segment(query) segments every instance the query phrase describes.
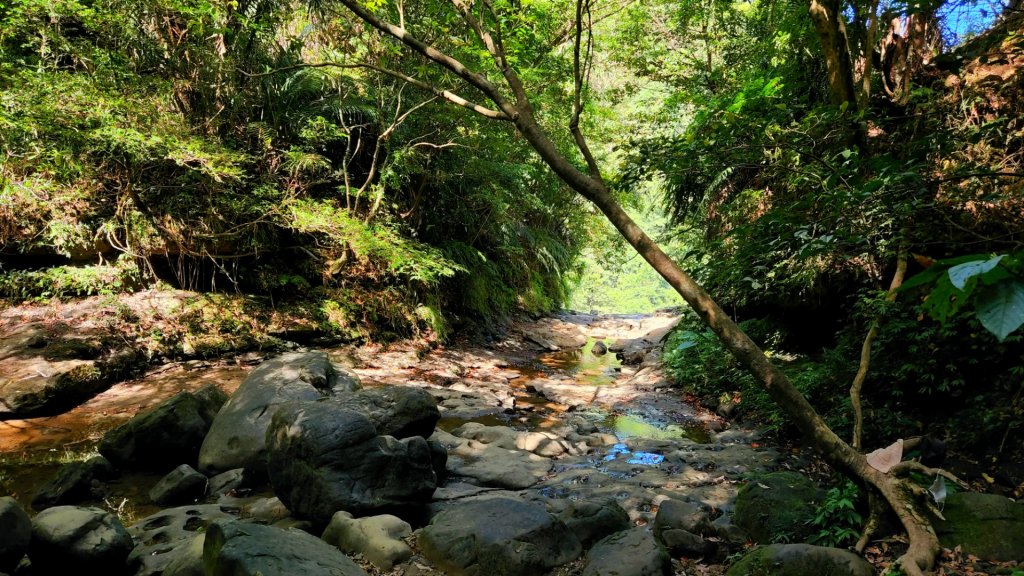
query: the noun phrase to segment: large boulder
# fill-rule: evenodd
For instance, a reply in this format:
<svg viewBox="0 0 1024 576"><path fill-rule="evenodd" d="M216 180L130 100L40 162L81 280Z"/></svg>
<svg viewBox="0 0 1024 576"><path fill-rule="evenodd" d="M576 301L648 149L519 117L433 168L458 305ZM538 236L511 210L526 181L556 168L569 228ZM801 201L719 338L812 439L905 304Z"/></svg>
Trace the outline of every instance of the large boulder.
<svg viewBox="0 0 1024 576"><path fill-rule="evenodd" d="M350 576L366 576L366 572L336 548L309 534L296 530L288 530L236 521L217 521L208 528L204 542L203 555L204 572L208 576L291 576L299 575Z"/></svg>
<svg viewBox="0 0 1024 576"><path fill-rule="evenodd" d="M651 533L646 529L637 527L612 534L595 544L588 554L581 576L667 576L672 573L671 559L665 549L660 546Z"/></svg>
<svg viewBox="0 0 1024 576"><path fill-rule="evenodd" d="M542 506L507 497L482 498L460 501L440 512L420 534L418 543L423 555L449 574L456 576L531 576L543 574L578 557L582 550L579 541L563 522L546 511Z"/></svg>
<svg viewBox="0 0 1024 576"><path fill-rule="evenodd" d="M30 545L29 554L35 574L126 574L131 570L126 560L133 547L132 539L117 517L101 509L69 506L57 506L39 513L33 520L32 540Z"/></svg>
<svg viewBox="0 0 1024 576"><path fill-rule="evenodd" d="M137 415L122 425L107 432L99 444L99 451L119 469L140 469L163 473L180 464L196 465L202 443L218 412L227 400L227 396L217 387L210 384L193 393L181 392L147 411Z"/></svg>
<svg viewBox="0 0 1024 576"><path fill-rule="evenodd" d="M432 465L432 450L425 439L417 436L400 441L390 436L380 436L366 416L330 401L320 402L297 402L282 406L274 416L267 433L269 477L275 493L292 513L326 526L336 511L344 510L357 514L399 511L411 505L428 503L436 487L437 480Z"/></svg>
<svg viewBox="0 0 1024 576"><path fill-rule="evenodd" d="M825 493L805 476L796 472L785 471L759 475L742 487L737 496L733 518L734 523L745 531L754 542L765 544L782 541L793 542L804 542L812 535L814 530L812 522L818 505Z"/></svg>
<svg viewBox="0 0 1024 576"><path fill-rule="evenodd" d="M991 494L961 492L948 496L943 511L944 519L933 519L933 525L943 547L954 548L959 545L964 552L989 561L1024 561L1024 503L1016 502L1002 496Z"/></svg>
<svg viewBox="0 0 1024 576"><path fill-rule="evenodd" d="M31 537L32 529L31 521L26 513L13 497L1 497L0 502L0 572L13 572L15 568L27 551Z"/></svg>
<svg viewBox="0 0 1024 576"><path fill-rule="evenodd" d="M711 522L707 511L698 504L669 499L661 502L654 522L653 531L658 540L662 542L674 556L697 557L711 555L715 550L714 541L705 540L704 536L717 536L716 530Z"/></svg>
<svg viewBox="0 0 1024 576"><path fill-rule="evenodd" d="M312 401L339 391L351 391L359 388L357 378L332 364L322 351L287 353L267 361L252 371L217 414L199 452L199 470L209 475L237 468L245 468L257 474L266 472L266 431L278 407L286 402L297 401Z"/></svg>
<svg viewBox="0 0 1024 576"><path fill-rule="evenodd" d="M434 431L435 426L440 418L440 412L432 395L424 389L401 386L381 386L361 390L350 394L339 395L337 401L343 405L367 416L379 434L390 436L400 439L416 436L429 437Z"/></svg>
<svg viewBox="0 0 1024 576"><path fill-rule="evenodd" d="M806 576L810 575L831 576L872 576L874 571L870 563L854 553L847 550L814 546L806 544L774 544L754 549L730 567L726 576Z"/></svg>

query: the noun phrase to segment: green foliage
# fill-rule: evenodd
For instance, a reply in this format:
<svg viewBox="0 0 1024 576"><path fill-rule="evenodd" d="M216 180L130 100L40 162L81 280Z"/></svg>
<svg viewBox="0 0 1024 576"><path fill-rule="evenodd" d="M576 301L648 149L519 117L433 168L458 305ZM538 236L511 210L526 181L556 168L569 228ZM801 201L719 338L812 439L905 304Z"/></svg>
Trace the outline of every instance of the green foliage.
<svg viewBox="0 0 1024 576"><path fill-rule="evenodd" d="M971 255L936 262L904 284L902 290L907 291L926 286L930 286L930 291L921 308L940 323L946 324L966 306L973 306L976 316L983 326L1001 342L1024 324L1024 251L1011 255Z"/></svg>
<svg viewBox="0 0 1024 576"><path fill-rule="evenodd" d="M94 296L133 291L142 285L143 275L133 260L124 256L113 265L60 266L38 270L13 270L0 273L0 298L9 298L20 300Z"/></svg>
<svg viewBox="0 0 1024 576"><path fill-rule="evenodd" d="M473 120L390 78L359 68L301 68L302 62L355 58L426 77L418 62L402 59L390 45L363 33L343 16L315 12L279 2L218 3L169 0L85 3L65 0L55 3L31 1L0 7L0 155L0 253L58 255L86 264L97 254L110 261L123 252L178 287L206 290L229 288L281 298L325 290L357 291L359 297L342 305L344 320L324 320L353 335L356 323L378 321L398 335L429 329L443 335L447 315L498 317L522 308L535 312L556 309L568 299L585 218L571 194L547 174L538 160L501 125ZM23 297L117 292L128 283L86 268L4 272L4 295ZM513 16L529 27L505 40L519 51L537 50L536 35L555 31L562 23L541 8ZM410 7L424 26L438 23L432 8ZM156 279L139 277L131 285L138 288Z"/></svg>
<svg viewBox="0 0 1024 576"><path fill-rule="evenodd" d="M846 480L843 484L832 487L828 490L824 499L818 507L812 523L819 532L812 538L811 543L822 546L842 548L852 545L859 538L864 520L857 510L857 504L860 498L860 491L857 485L850 480Z"/></svg>

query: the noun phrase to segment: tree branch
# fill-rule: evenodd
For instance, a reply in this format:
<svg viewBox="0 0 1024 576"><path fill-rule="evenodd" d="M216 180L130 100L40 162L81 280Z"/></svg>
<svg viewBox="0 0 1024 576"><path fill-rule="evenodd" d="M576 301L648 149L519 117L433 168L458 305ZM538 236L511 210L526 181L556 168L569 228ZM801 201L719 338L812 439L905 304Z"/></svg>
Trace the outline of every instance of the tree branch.
<svg viewBox="0 0 1024 576"><path fill-rule="evenodd" d="M581 50L583 31L583 17L585 13L589 19L590 5L589 0L576 0L575 33L573 55L574 88L573 113L569 125L570 131L578 148L586 161L590 175L597 179L602 179L599 167L579 126L580 119L582 112L582 93L585 85L584 81L586 62L581 63ZM587 51L589 55L592 40L591 31L588 24Z"/></svg>
<svg viewBox="0 0 1024 576"><path fill-rule="evenodd" d="M371 26L399 41L420 55L452 72L479 90L499 107L502 113L509 117L514 117L515 111L502 95L497 87L481 74L471 70L458 60L412 36L406 30L391 23L380 19L367 9L357 0L339 0L340 3L350 10L358 17ZM427 87L426 83L422 83L422 87ZM432 88L425 88L436 91Z"/></svg>
<svg viewBox="0 0 1024 576"><path fill-rule="evenodd" d="M244 74L251 77L260 77L293 70L307 68L338 68L345 69L366 68L392 77L432 93L436 96L461 107L468 109L488 118L497 120L512 121L511 117L505 112L488 108L468 100L450 91L441 89L422 81L397 71L366 63L355 63L349 64L334 62L319 62L298 64L279 68L261 73L249 73L239 70Z"/></svg>
<svg viewBox="0 0 1024 576"><path fill-rule="evenodd" d="M889 470L889 474L898 477L907 476L912 472L916 472L930 477L939 476L951 481L964 490L970 490L970 486L967 483L951 473L942 469L932 468L913 460L906 460L895 465Z"/></svg>

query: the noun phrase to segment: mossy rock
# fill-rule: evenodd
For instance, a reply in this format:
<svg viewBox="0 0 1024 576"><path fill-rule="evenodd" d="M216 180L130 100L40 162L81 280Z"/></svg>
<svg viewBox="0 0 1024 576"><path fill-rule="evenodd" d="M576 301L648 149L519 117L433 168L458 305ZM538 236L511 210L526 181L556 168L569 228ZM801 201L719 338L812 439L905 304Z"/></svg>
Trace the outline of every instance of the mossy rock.
<svg viewBox="0 0 1024 576"><path fill-rule="evenodd" d="M806 544L775 544L767 546L759 547L748 553L727 571L725 576L872 576L874 571L870 563L850 551L833 548L814 546Z"/></svg>
<svg viewBox="0 0 1024 576"><path fill-rule="evenodd" d="M942 545L948 548L960 546L964 552L988 561L1024 561L1024 505L999 495L975 493L959 493L948 496L943 511L944 520L935 519L933 525Z"/></svg>
<svg viewBox="0 0 1024 576"><path fill-rule="evenodd" d="M43 355L46 359L55 361L60 360L93 360L100 356L103 350L103 346L101 342L92 340L72 339L66 339L51 342L46 345Z"/></svg>
<svg viewBox="0 0 1024 576"><path fill-rule="evenodd" d="M812 523L817 507L825 492L805 476L796 472L784 471L756 476L739 491L733 516L734 523L746 531L754 542L765 544L780 542L805 542L815 532Z"/></svg>

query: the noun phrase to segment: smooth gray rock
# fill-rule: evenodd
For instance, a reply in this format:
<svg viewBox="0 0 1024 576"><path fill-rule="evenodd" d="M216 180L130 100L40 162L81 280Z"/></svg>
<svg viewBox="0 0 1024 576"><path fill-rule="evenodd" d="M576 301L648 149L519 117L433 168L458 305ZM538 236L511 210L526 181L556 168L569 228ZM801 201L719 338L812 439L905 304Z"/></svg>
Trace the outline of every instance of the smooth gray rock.
<svg viewBox="0 0 1024 576"><path fill-rule="evenodd" d="M617 502L614 498L598 498L575 501L571 501L566 510L559 515L568 527L577 537L585 548L613 533L631 528L629 516Z"/></svg>
<svg viewBox="0 0 1024 576"><path fill-rule="evenodd" d="M115 516L101 509L70 506L57 506L40 512L33 520L32 539L28 553L34 570L43 574L127 574L130 570L127 560L133 546L132 538Z"/></svg>
<svg viewBox="0 0 1024 576"><path fill-rule="evenodd" d="M181 392L147 411L137 415L122 425L107 432L99 444L99 451L120 469L137 469L163 473L182 463L196 465L201 445L217 413L227 400L227 396L212 383L193 393Z"/></svg>
<svg viewBox="0 0 1024 576"><path fill-rule="evenodd" d="M216 504L185 506L163 510L140 520L127 529L136 544L129 557L129 563L139 565L137 576L162 573L171 564L178 561L180 555L185 554L190 541L200 534L215 520L232 520L236 518Z"/></svg>
<svg viewBox="0 0 1024 576"><path fill-rule="evenodd" d="M203 557L204 573L209 576L365 576L366 572L336 548L309 534L296 530L283 530L272 527L233 521L217 521L208 528L204 543Z"/></svg>
<svg viewBox="0 0 1024 576"><path fill-rule="evenodd" d="M258 474L266 472L266 433L274 414L279 406L289 401L313 401L336 392L356 390L360 386L356 377L332 365L325 353L319 351L287 353L265 362L251 372L217 414L202 444L199 454L199 470L207 475L238 468L246 468Z"/></svg>
<svg viewBox="0 0 1024 576"><path fill-rule="evenodd" d="M786 471L758 475L740 489L736 499L733 522L748 533L753 541L759 543L769 543L781 541L800 542L807 540L813 533L812 521L817 507L825 493L805 476L796 472Z"/></svg>
<svg viewBox="0 0 1024 576"><path fill-rule="evenodd" d="M773 544L754 549L729 568L726 576L807 576L811 575L832 576L873 576L874 570L870 563L851 551L803 544Z"/></svg>
<svg viewBox="0 0 1024 576"><path fill-rule="evenodd" d="M96 456L84 462L71 462L61 467L52 479L42 485L34 496L31 503L33 509L40 510L59 505L71 505L102 497L101 481L110 479L114 473L109 462L101 456Z"/></svg>
<svg viewBox="0 0 1024 576"><path fill-rule="evenodd" d="M582 572L582 576L667 576L671 574L671 559L668 554L658 543L650 532L644 528L636 527L628 530L618 532L607 537L595 544L588 554L586 562Z"/></svg>
<svg viewBox="0 0 1024 576"><path fill-rule="evenodd" d="M163 477L149 492L150 499L155 503L164 506L183 504L201 499L206 493L208 481L206 477L195 470L187 464L182 464Z"/></svg>
<svg viewBox="0 0 1024 576"><path fill-rule="evenodd" d="M423 555L447 573L456 576L531 576L543 574L578 557L582 549L578 540L562 521L549 514L542 506L507 497L483 497L455 503L435 516L419 535L418 543Z"/></svg>
<svg viewBox="0 0 1024 576"><path fill-rule="evenodd" d="M32 532L32 523L28 516L13 497L0 497L0 571L13 572L19 562L27 552Z"/></svg>
<svg viewBox="0 0 1024 576"><path fill-rule="evenodd" d="M270 481L275 493L296 516L308 519L325 526L337 511L344 510L359 514L397 511L413 505L428 503L436 487L431 448L421 436L400 441L390 436L379 436L366 416L331 402L305 402L284 405L276 413L268 430L267 443Z"/></svg>
<svg viewBox="0 0 1024 576"><path fill-rule="evenodd" d="M989 561L1024 561L1024 504L998 495L962 492L948 496L943 511L944 519L933 519L933 525L943 547L954 548L959 545L964 552Z"/></svg>
<svg viewBox="0 0 1024 576"><path fill-rule="evenodd" d="M412 550L403 539L411 535L412 530L410 525L396 516L382 515L355 519L348 512L336 512L322 536L324 541L337 547L344 552L352 554L360 554L367 560L382 571L389 571L396 565L412 557Z"/></svg>

